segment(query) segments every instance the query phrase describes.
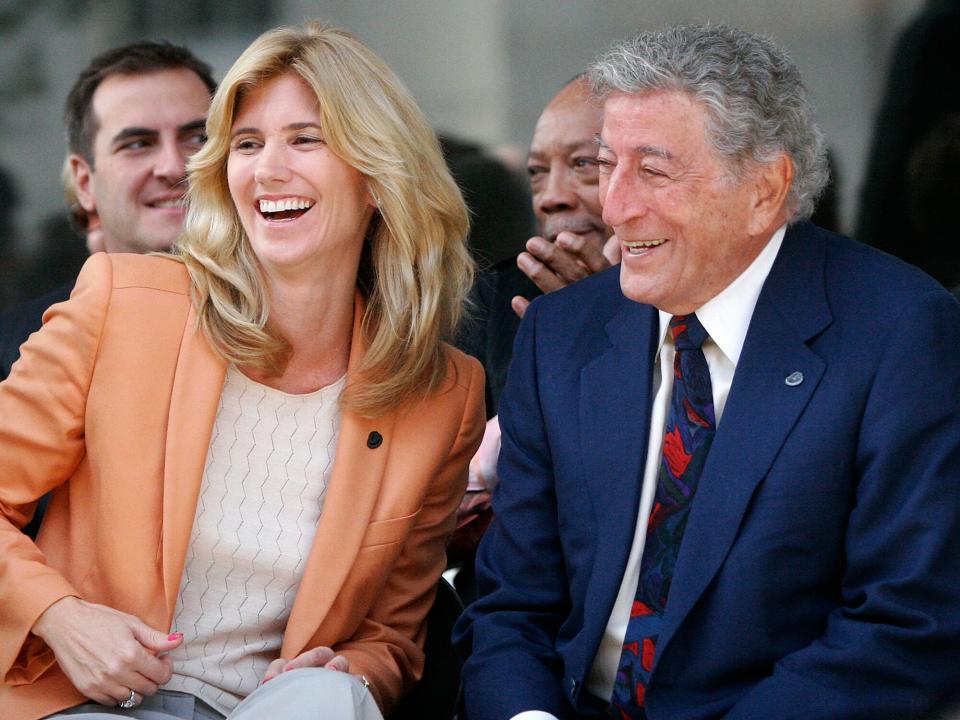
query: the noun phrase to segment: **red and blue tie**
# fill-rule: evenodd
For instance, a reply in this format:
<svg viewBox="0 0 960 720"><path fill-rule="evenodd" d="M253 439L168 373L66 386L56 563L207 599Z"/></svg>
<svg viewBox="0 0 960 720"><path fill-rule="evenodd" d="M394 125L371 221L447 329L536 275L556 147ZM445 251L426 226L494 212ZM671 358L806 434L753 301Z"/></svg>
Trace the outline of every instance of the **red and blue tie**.
<svg viewBox="0 0 960 720"><path fill-rule="evenodd" d="M671 318L670 332L675 344L673 389L665 429L662 454L655 497L648 521L637 590L632 607L611 700L611 717L621 720L645 719L645 696L677 557L700 475L715 433L716 423L709 370L701 347L708 335L695 314Z"/></svg>

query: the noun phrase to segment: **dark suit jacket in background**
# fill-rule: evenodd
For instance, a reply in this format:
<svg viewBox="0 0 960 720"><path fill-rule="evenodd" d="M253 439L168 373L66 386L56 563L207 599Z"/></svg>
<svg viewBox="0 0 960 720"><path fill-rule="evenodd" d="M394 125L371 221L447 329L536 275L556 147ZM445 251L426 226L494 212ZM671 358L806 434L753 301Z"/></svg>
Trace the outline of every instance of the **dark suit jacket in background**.
<svg viewBox="0 0 960 720"><path fill-rule="evenodd" d="M470 297L471 305L467 319L462 323L456 344L458 348L480 360L486 375L485 393L488 419L497 414L500 396L505 384L515 338L520 321L510 304L513 297L518 295L532 299L542 294L540 290L517 266L515 257L510 257L494 266L478 272Z"/></svg>
<svg viewBox="0 0 960 720"><path fill-rule="evenodd" d="M957 181L959 143L953 130L960 112L960 77L956 70L957 39L960 34L960 0L928 0L899 38L891 54L890 68L883 99L877 111L873 136L860 199L856 238L917 265L949 287L960 281L960 252L957 242L948 239L956 235L955 211L960 195L960 185ZM925 153L923 145L937 136L952 141ZM924 163L921 167L910 167L917 162ZM952 116L954 124L944 126Z"/></svg>
<svg viewBox="0 0 960 720"><path fill-rule="evenodd" d="M75 283L70 282L42 296L19 304L0 314L0 382L8 377L13 364L20 357L20 347L32 333L40 329L44 312L52 305L67 300ZM45 496L38 501L38 506L33 518L22 530L31 538L35 538L44 514L49 497Z"/></svg>
<svg viewBox="0 0 960 720"><path fill-rule="evenodd" d="M865 720L920 717L960 687L960 332L960 305L928 276L888 256L803 223L789 230L756 306L721 422L701 478L675 571L647 699L649 720L751 719ZM657 310L623 298L617 267L533 302L521 326L499 413L503 434L494 522L481 544L477 564L482 597L461 617L455 636L465 660L465 703L470 720L503 720L522 710L541 709L563 718L593 712L598 705L583 688L618 591L637 523L652 400L651 385L658 335ZM800 385L786 385L786 376L803 373Z"/></svg>
<svg viewBox="0 0 960 720"><path fill-rule="evenodd" d="M16 305L0 314L0 381L9 375L12 364L19 358L21 345L30 335L41 327L43 314L50 305L67 300L75 283L70 282L42 296Z"/></svg>

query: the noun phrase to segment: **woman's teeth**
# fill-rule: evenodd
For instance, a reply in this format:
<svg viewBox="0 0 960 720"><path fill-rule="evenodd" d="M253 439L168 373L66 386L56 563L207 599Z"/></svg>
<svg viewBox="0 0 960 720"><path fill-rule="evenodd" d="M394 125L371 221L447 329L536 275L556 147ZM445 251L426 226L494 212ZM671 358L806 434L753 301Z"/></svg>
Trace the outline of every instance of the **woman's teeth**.
<svg viewBox="0 0 960 720"><path fill-rule="evenodd" d="M259 209L261 213L271 213L295 210L305 210L310 208L314 204L313 201L301 198L290 198L276 201L270 200L259 200Z"/></svg>

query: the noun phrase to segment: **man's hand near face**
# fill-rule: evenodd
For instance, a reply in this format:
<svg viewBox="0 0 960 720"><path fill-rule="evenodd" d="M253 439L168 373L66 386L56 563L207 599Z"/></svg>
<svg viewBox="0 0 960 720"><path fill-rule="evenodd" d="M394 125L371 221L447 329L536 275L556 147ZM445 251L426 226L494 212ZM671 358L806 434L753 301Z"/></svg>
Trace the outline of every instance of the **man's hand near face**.
<svg viewBox="0 0 960 720"><path fill-rule="evenodd" d="M620 245L615 235L608 238L601 249L595 242L570 232L560 232L554 244L541 237L534 237L527 241L526 250L517 257L517 266L545 293L555 291L587 276L612 266L620 261ZM522 318L530 301L522 296L515 296L510 304L516 314Z"/></svg>

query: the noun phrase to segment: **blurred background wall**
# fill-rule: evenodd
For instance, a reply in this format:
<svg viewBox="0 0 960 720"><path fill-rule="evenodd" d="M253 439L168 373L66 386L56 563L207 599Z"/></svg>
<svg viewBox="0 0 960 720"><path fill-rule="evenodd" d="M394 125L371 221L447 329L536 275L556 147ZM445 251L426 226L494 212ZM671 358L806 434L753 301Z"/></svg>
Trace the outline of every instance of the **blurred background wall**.
<svg viewBox="0 0 960 720"><path fill-rule="evenodd" d="M636 31L682 21L723 21L770 35L788 48L804 75L836 161L840 228L852 231L876 110L882 93L893 44L899 32L924 3L919 0L573 0L0 0L0 166L11 175L19 201L0 200L0 215L12 213L0 244L0 252L28 254L41 238L43 220L65 211L58 179L65 151L61 119L63 100L76 75L93 55L113 45L141 38L162 38L189 45L200 57L213 64L218 78L253 38L267 28L315 17L346 27L381 54L411 88L437 129L524 156L537 115L556 89L609 44Z"/></svg>

